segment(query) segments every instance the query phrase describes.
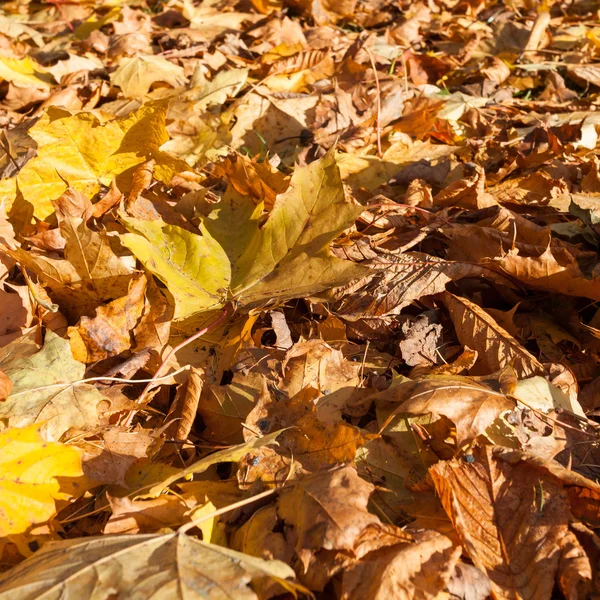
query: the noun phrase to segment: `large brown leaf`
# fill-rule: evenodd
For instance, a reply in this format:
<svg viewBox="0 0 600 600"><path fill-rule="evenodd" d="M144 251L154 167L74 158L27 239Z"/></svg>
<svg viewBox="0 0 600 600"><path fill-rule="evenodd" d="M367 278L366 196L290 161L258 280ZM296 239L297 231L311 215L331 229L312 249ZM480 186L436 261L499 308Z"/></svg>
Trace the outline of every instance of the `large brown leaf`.
<svg viewBox="0 0 600 600"><path fill-rule="evenodd" d="M374 396L376 405L385 404L388 410L392 408L392 415L405 414L430 414L447 417L455 424L458 445L471 440L483 433L500 414L515 407L515 402L502 394L467 377L453 376L431 378L415 382L409 381L393 386L389 389ZM393 408L396 403L400 404Z"/></svg>
<svg viewBox="0 0 600 600"><path fill-rule="evenodd" d="M520 378L544 372L542 364L505 330L487 313L477 305L469 300L446 292L442 295L442 299L450 314L454 324L458 338L462 344L478 352L480 362L489 373L498 371L511 364Z"/></svg>
<svg viewBox="0 0 600 600"><path fill-rule="evenodd" d="M335 296L343 296L337 311L346 317L355 316L382 316L399 314L403 309L414 301L426 296L437 294L444 291L448 283L468 277L485 277L507 285L512 285L509 279L486 267L466 262L456 262L444 260L427 254L414 252L399 255L389 254L381 255L374 260L371 266L373 270L365 279L335 291Z"/></svg>
<svg viewBox="0 0 600 600"><path fill-rule="evenodd" d="M522 217L515 216L505 210L494 222L475 225L462 225L444 232L451 238L450 254L452 258L484 264L490 268L510 276L529 286L539 289L550 290L569 295L600 299L600 269L595 262L595 253L584 251L557 238L550 238L551 230L536 226ZM589 272L585 272L580 264L592 264Z"/></svg>
<svg viewBox="0 0 600 600"><path fill-rule="evenodd" d="M363 559L344 573L341 600L424 600L434 598L443 590L451 576L463 549L454 545L449 538L439 534L433 534L430 538L421 540L414 544L402 544L382 549L369 554Z"/></svg>
<svg viewBox="0 0 600 600"><path fill-rule="evenodd" d="M554 477L537 471L532 478L532 471L524 464L511 465L496 458L492 447L487 446L474 453L476 461L472 463L457 459L436 464L429 471L445 509L452 521L461 541L476 567L487 572L492 582L493 596L498 599L544 600L551 598L555 577L558 577L561 588L566 597L573 600L580 597L577 585L592 578L589 561L569 527L571 512L565 492Z"/></svg>
<svg viewBox="0 0 600 600"><path fill-rule="evenodd" d="M354 468L348 466L337 470L324 473L320 476L305 479L295 486L284 490L279 497L277 508L278 515L293 532L293 536L296 540L295 550L302 563L307 567L313 554L321 549L340 551L357 559L365 554L364 535L366 530L375 529L383 533L389 528L381 523L378 517L368 512L367 505L374 486L360 478ZM397 542L412 540L409 535L392 528ZM381 545L389 545L389 540L382 534L380 544L365 549L374 550Z"/></svg>

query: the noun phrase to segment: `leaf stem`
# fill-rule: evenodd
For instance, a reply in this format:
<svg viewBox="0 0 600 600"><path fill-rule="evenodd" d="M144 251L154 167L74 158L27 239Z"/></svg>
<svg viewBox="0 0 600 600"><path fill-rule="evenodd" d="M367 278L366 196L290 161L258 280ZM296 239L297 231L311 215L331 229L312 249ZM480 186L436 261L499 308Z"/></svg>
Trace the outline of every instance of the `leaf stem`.
<svg viewBox="0 0 600 600"><path fill-rule="evenodd" d="M365 44L364 49L369 57L374 74L376 87L376 112L377 110L376 119L377 151L379 158L382 158L381 133L381 92L378 74L374 58L369 48Z"/></svg>
<svg viewBox="0 0 600 600"><path fill-rule="evenodd" d="M207 333L222 323L230 313L231 305L227 304L216 320L210 323L205 327L186 339L171 350L164 359L153 376L148 382L137 401L141 405L144 401L146 396L153 385L162 375L172 357L180 350L184 347ZM133 415L133 412L130 416L130 419Z"/></svg>

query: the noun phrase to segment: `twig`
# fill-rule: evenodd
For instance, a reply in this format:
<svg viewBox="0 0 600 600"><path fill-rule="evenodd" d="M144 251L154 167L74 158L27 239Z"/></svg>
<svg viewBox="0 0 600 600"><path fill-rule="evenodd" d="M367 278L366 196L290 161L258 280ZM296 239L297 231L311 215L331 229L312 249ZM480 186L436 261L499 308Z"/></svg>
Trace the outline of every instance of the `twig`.
<svg viewBox="0 0 600 600"><path fill-rule="evenodd" d="M257 500L267 497L281 490L283 488L273 488L270 489L232 504L228 505L201 517L183 525L178 529L178 533L182 534L202 523L223 514L252 503Z"/></svg>
<svg viewBox="0 0 600 600"><path fill-rule="evenodd" d="M159 379L167 366L171 358L180 350L184 347L207 333L222 323L229 314L232 305L227 304L217 319L179 344L170 351L158 368L154 376L145 387L137 401L140 404L142 404L149 390L153 387L153 383Z"/></svg>
<svg viewBox="0 0 600 600"><path fill-rule="evenodd" d="M88 378L67 383L59 383L42 386L15 393L10 395L11 398L21 395L48 389L59 387L66 388L77 385L89 383L97 381L107 381L133 384L142 383L150 383L168 379L188 369L184 366L174 372L162 377L154 377L150 379L141 379L137 380L112 377L105 377L101 376Z"/></svg>
<svg viewBox="0 0 600 600"><path fill-rule="evenodd" d="M374 57L369 49L365 44L364 49L369 57L374 74L376 87L376 101L377 119L376 123L377 145L378 158L382 158L381 133L381 92L378 74Z"/></svg>

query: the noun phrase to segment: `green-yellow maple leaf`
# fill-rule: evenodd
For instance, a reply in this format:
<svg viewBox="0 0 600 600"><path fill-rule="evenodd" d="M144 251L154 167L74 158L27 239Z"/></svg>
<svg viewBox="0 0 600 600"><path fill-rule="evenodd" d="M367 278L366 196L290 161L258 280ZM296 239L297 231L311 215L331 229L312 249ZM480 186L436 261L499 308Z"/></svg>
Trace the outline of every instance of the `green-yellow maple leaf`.
<svg viewBox="0 0 600 600"><path fill-rule="evenodd" d="M167 224L160 220L147 221L122 216L122 220L132 233L121 235L121 243L130 249L148 270L164 282L173 298L175 307L174 319L183 319L192 315L222 306L226 300L231 274L231 267L225 252L205 229L201 236L179 227Z"/></svg>
<svg viewBox="0 0 600 600"><path fill-rule="evenodd" d="M126 190L130 187L133 168L151 158L156 161L154 176L167 184L175 174L188 168L186 163L159 150L160 146L169 139L165 126L166 105L159 103L145 105L130 115L101 123L95 115L89 112L81 112L73 115L65 109L50 107L28 132L38 145L38 154L24 166L17 176L17 186L24 199L33 205L35 217L43 219L54 212L52 201L58 198L69 186L91 197L99 190L101 184L108 185L116 176L121 190Z"/></svg>
<svg viewBox="0 0 600 600"><path fill-rule="evenodd" d="M264 220L262 203L256 204L250 199L230 190L204 221L201 236L167 225L124 218L125 224L133 233L122 240L146 267L166 284L175 301L177 319L216 308L225 302L227 288L241 303L254 303L277 298L283 299L313 294L364 275L364 269L354 263L334 257L329 252L329 244L345 229L350 226L363 209L347 200L332 152L322 159L295 170L288 189L277 197L273 209ZM199 255L201 247L211 250Z"/></svg>

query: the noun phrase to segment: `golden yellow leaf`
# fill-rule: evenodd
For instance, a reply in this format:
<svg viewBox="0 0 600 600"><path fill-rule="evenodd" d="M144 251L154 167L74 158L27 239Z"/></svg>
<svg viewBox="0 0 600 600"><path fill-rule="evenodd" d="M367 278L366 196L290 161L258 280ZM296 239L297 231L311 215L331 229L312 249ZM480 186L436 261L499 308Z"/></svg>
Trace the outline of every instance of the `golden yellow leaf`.
<svg viewBox="0 0 600 600"><path fill-rule="evenodd" d="M17 59L4 57L0 57L0 79L22 86L31 86L45 88L50 87L53 79L50 75L43 73L39 66L28 56L22 59Z"/></svg>
<svg viewBox="0 0 600 600"><path fill-rule="evenodd" d="M57 512L57 502L67 500L82 494L85 490L80 451L75 447L56 442L46 442L39 433L40 425L33 425L25 428L9 428L0 434L0 537L25 533L32 525L46 522Z"/></svg>
<svg viewBox="0 0 600 600"><path fill-rule="evenodd" d="M51 202L59 197L69 186L91 197L99 190L101 184L108 185L117 176L121 191L127 190L131 183L131 169L152 157L156 160L155 177L167 183L176 173L187 169L187 164L163 152L158 148L169 139L165 129L166 106L159 104L146 104L130 115L103 123L91 112L82 112L75 114L57 107L50 107L28 132L38 144L38 154L26 164L17 176L18 188L24 199L33 204L35 216L42 219L55 212Z"/></svg>

